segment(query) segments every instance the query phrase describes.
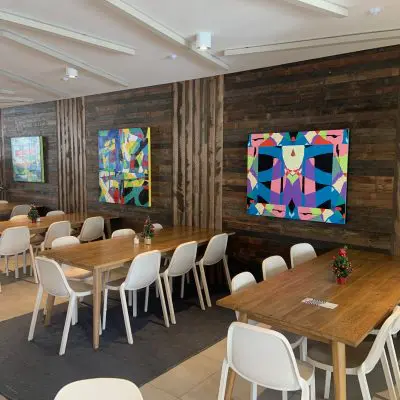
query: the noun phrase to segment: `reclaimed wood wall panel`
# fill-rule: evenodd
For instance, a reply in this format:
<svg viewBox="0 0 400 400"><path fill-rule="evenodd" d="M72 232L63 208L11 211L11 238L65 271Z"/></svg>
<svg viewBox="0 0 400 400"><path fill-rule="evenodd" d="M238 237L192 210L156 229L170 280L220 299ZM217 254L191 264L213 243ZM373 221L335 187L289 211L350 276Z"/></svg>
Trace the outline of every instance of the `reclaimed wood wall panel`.
<svg viewBox="0 0 400 400"><path fill-rule="evenodd" d="M86 212L87 206L86 175L86 140L85 117L85 99L83 97L57 101L57 132L59 147L58 167L59 173L58 177L59 191L59 208L67 213L78 212Z"/></svg>
<svg viewBox="0 0 400 400"><path fill-rule="evenodd" d="M292 244L302 241L310 241L317 249L325 250L345 244L389 252L397 238L394 229L394 219L400 193L395 172L398 161L400 70L400 46L385 48L233 74L225 75L224 125L223 225L225 229L238 232L231 240L231 251L244 262L251 260L259 264L264 257L274 254L283 254L288 259L288 250ZM332 129L350 128L350 139L348 189L348 222L344 227L310 222L250 216L246 215L246 155L248 132Z"/></svg>
<svg viewBox="0 0 400 400"><path fill-rule="evenodd" d="M173 216L175 225L199 226L220 229L222 228L222 182L223 142L223 118L224 76L219 76L208 78L174 83L173 148L174 160L173 203Z"/></svg>
<svg viewBox="0 0 400 400"><path fill-rule="evenodd" d="M57 135L56 106L55 102L48 102L3 109L1 114L2 118L2 152L4 155L4 181L8 189L6 197L9 201L31 204L32 203L49 208L56 209L58 205L58 148ZM44 140L44 153L45 183L36 183L14 182L13 178L11 154L11 137L22 137L25 136L43 136Z"/></svg>
<svg viewBox="0 0 400 400"><path fill-rule="evenodd" d="M158 86L129 90L86 97L86 126L87 136L86 147L88 208L89 212L101 211L114 214L133 221L138 230L144 222L148 214L153 222L158 222L164 225L172 225L172 127L173 93L171 84ZM152 206L148 208L138 207L130 205L99 203L99 172L98 149L98 131L103 129L145 127L151 127Z"/></svg>

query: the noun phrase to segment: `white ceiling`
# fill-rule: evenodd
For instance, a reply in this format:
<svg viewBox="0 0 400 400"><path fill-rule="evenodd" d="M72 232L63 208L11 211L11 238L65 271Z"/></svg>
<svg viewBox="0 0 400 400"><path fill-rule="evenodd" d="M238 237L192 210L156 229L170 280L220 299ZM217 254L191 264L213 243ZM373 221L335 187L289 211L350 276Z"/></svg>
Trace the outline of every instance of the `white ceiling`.
<svg viewBox="0 0 400 400"><path fill-rule="evenodd" d="M31 98L35 102L107 92L208 76L292 62L388 45L400 44L400 0L335 0L337 4L348 8L348 17L340 18L317 10L302 7L298 0L123 0L128 4L187 40L192 40L197 31L211 31L213 35L213 46L211 52L229 66L227 70L199 56L193 52L153 32L122 11L111 5L105 0L0 0L0 12L19 14L25 17L90 35L103 38L135 49L136 55L129 55L88 44L47 32L0 20L0 29L13 32L72 57L115 76L128 83L126 87L79 68L80 79L67 82L61 80L65 70L65 62L6 38L0 36L0 107L7 107L21 102L4 99L10 97ZM330 39L322 46L262 52L242 55L224 56L224 50L286 42L295 42L288 47L298 47L297 41L377 31L386 31L380 34L380 39L363 41L364 37ZM2 70L29 80L47 88L35 87L2 74ZM383 12L375 17L368 14L369 7L382 6ZM398 30L389 40L387 30ZM1 93L1 89L15 91L14 95ZM179 56L174 60L168 58L173 52ZM352 41L343 44L342 40Z"/></svg>

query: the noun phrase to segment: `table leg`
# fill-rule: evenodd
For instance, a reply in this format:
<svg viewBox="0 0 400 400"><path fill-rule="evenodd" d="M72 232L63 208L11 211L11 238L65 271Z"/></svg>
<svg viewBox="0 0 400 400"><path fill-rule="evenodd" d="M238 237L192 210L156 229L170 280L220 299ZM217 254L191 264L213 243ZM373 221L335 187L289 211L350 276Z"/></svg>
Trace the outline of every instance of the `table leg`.
<svg viewBox="0 0 400 400"><path fill-rule="evenodd" d="M93 272L93 347L96 351L99 347L99 338L100 316L101 304L102 282L102 278L101 280L102 274L99 269L94 269Z"/></svg>
<svg viewBox="0 0 400 400"><path fill-rule="evenodd" d="M49 326L51 322L51 320L52 312L55 300L55 296L48 294L47 299L46 307L45 326Z"/></svg>
<svg viewBox="0 0 400 400"><path fill-rule="evenodd" d="M223 400L231 400L235 381L237 373L231 369L229 369L228 374L226 388L225 395L225 399ZM248 318L246 313L239 313L238 321L241 322L246 323L248 322Z"/></svg>
<svg viewBox="0 0 400 400"><path fill-rule="evenodd" d="M346 363L345 348L345 344L338 342L332 342L333 369L334 380L335 388L335 400L347 400L346 387Z"/></svg>
<svg viewBox="0 0 400 400"><path fill-rule="evenodd" d="M111 225L111 221L110 219L106 219L105 222L105 226L106 234L107 238L111 238L112 232Z"/></svg>

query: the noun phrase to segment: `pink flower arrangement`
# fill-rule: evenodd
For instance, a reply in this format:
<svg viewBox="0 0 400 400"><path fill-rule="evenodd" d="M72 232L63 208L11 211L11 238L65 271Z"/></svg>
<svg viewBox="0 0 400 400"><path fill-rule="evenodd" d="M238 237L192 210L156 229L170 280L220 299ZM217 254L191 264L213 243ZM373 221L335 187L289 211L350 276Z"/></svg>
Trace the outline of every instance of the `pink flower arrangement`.
<svg viewBox="0 0 400 400"><path fill-rule="evenodd" d="M337 255L333 257L333 260L331 265L334 273L337 278L346 278L351 274L352 270L352 265L348 258L347 251L347 246L345 246L339 250Z"/></svg>
<svg viewBox="0 0 400 400"><path fill-rule="evenodd" d="M153 224L152 224L149 216L148 216L145 221L144 225L143 236L146 238L152 238L154 235L154 228Z"/></svg>

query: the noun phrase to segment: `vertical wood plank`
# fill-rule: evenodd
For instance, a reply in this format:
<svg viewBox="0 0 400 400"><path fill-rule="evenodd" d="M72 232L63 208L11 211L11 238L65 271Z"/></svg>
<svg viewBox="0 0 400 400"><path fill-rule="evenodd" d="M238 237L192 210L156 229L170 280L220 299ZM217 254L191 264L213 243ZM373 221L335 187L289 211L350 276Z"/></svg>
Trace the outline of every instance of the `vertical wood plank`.
<svg viewBox="0 0 400 400"><path fill-rule="evenodd" d="M392 251L391 251L393 255L400 256L400 90L398 94L397 124L395 145L396 147L396 160L394 172L393 202L394 206L394 226L392 244Z"/></svg>
<svg viewBox="0 0 400 400"><path fill-rule="evenodd" d="M179 92L178 83L173 83L173 122L172 126L173 142L173 167L173 187L172 191L173 219L173 225L179 225L178 208L178 199L177 201L178 193L178 183L179 153L179 136L178 132L179 128L178 121L179 114L178 103Z"/></svg>
<svg viewBox="0 0 400 400"><path fill-rule="evenodd" d="M209 205L209 211L208 228L214 228L215 222L215 155L216 121L215 115L216 107L216 78L212 77L210 80L210 91L208 100L209 108L209 125L208 129L209 133L208 138L208 149L209 171L208 187L209 195L208 201Z"/></svg>
<svg viewBox="0 0 400 400"><path fill-rule="evenodd" d="M185 167L186 171L185 190L185 220L187 226L192 226L193 222L193 81L191 80L185 82L186 96L186 100L185 104L186 108L186 118L185 122L186 140L186 156Z"/></svg>
<svg viewBox="0 0 400 400"><path fill-rule="evenodd" d="M185 193L186 171L185 165L186 159L186 149L185 126L186 111L185 109L186 97L185 86L184 82L179 84L180 91L179 112L179 153L178 186L178 194L177 201L178 199L179 220L179 224L184 225L186 224L185 215Z"/></svg>
<svg viewBox="0 0 400 400"><path fill-rule="evenodd" d="M194 83L194 109L193 134L194 138L193 147L193 225L197 227L200 226L200 169L202 166L200 162L200 158L201 154L200 149L200 124L201 102L201 88L200 79L196 79Z"/></svg>
<svg viewBox="0 0 400 400"><path fill-rule="evenodd" d="M61 150L62 152L61 145L62 147L61 136L61 120L60 116L61 112L60 108L61 106L61 101L59 100L57 101L56 102L56 110L57 140L57 146L59 150L58 159L58 208L62 210L62 176L61 169L62 161Z"/></svg>
<svg viewBox="0 0 400 400"><path fill-rule="evenodd" d="M207 79L203 78L201 81L201 117L200 126L201 131L200 134L200 163L201 167L200 172L200 218L201 227L206 229L208 222L208 178L208 168L207 145L207 119L208 121L207 112L207 105L208 83Z"/></svg>
<svg viewBox="0 0 400 400"><path fill-rule="evenodd" d="M223 164L223 117L224 95L224 76L221 75L216 78L217 82L216 97L216 116L215 151L215 216L214 220L216 229L222 229L222 198Z"/></svg>
<svg viewBox="0 0 400 400"><path fill-rule="evenodd" d="M2 110L0 108L0 133L1 137L0 146L1 146L0 153L0 166L1 170L0 175L0 183L4 185L6 184L6 177L5 173L6 169L5 156L5 149L4 128L4 115ZM0 193L1 199L6 199L6 192L2 192Z"/></svg>
<svg viewBox="0 0 400 400"><path fill-rule="evenodd" d="M86 140L87 136L86 127L86 101L83 96L81 99L81 107L82 123L81 127L82 133L82 145L80 153L82 159L83 169L82 168L83 185L82 183L83 192L82 211L85 212L87 211L87 172L86 149Z"/></svg>

